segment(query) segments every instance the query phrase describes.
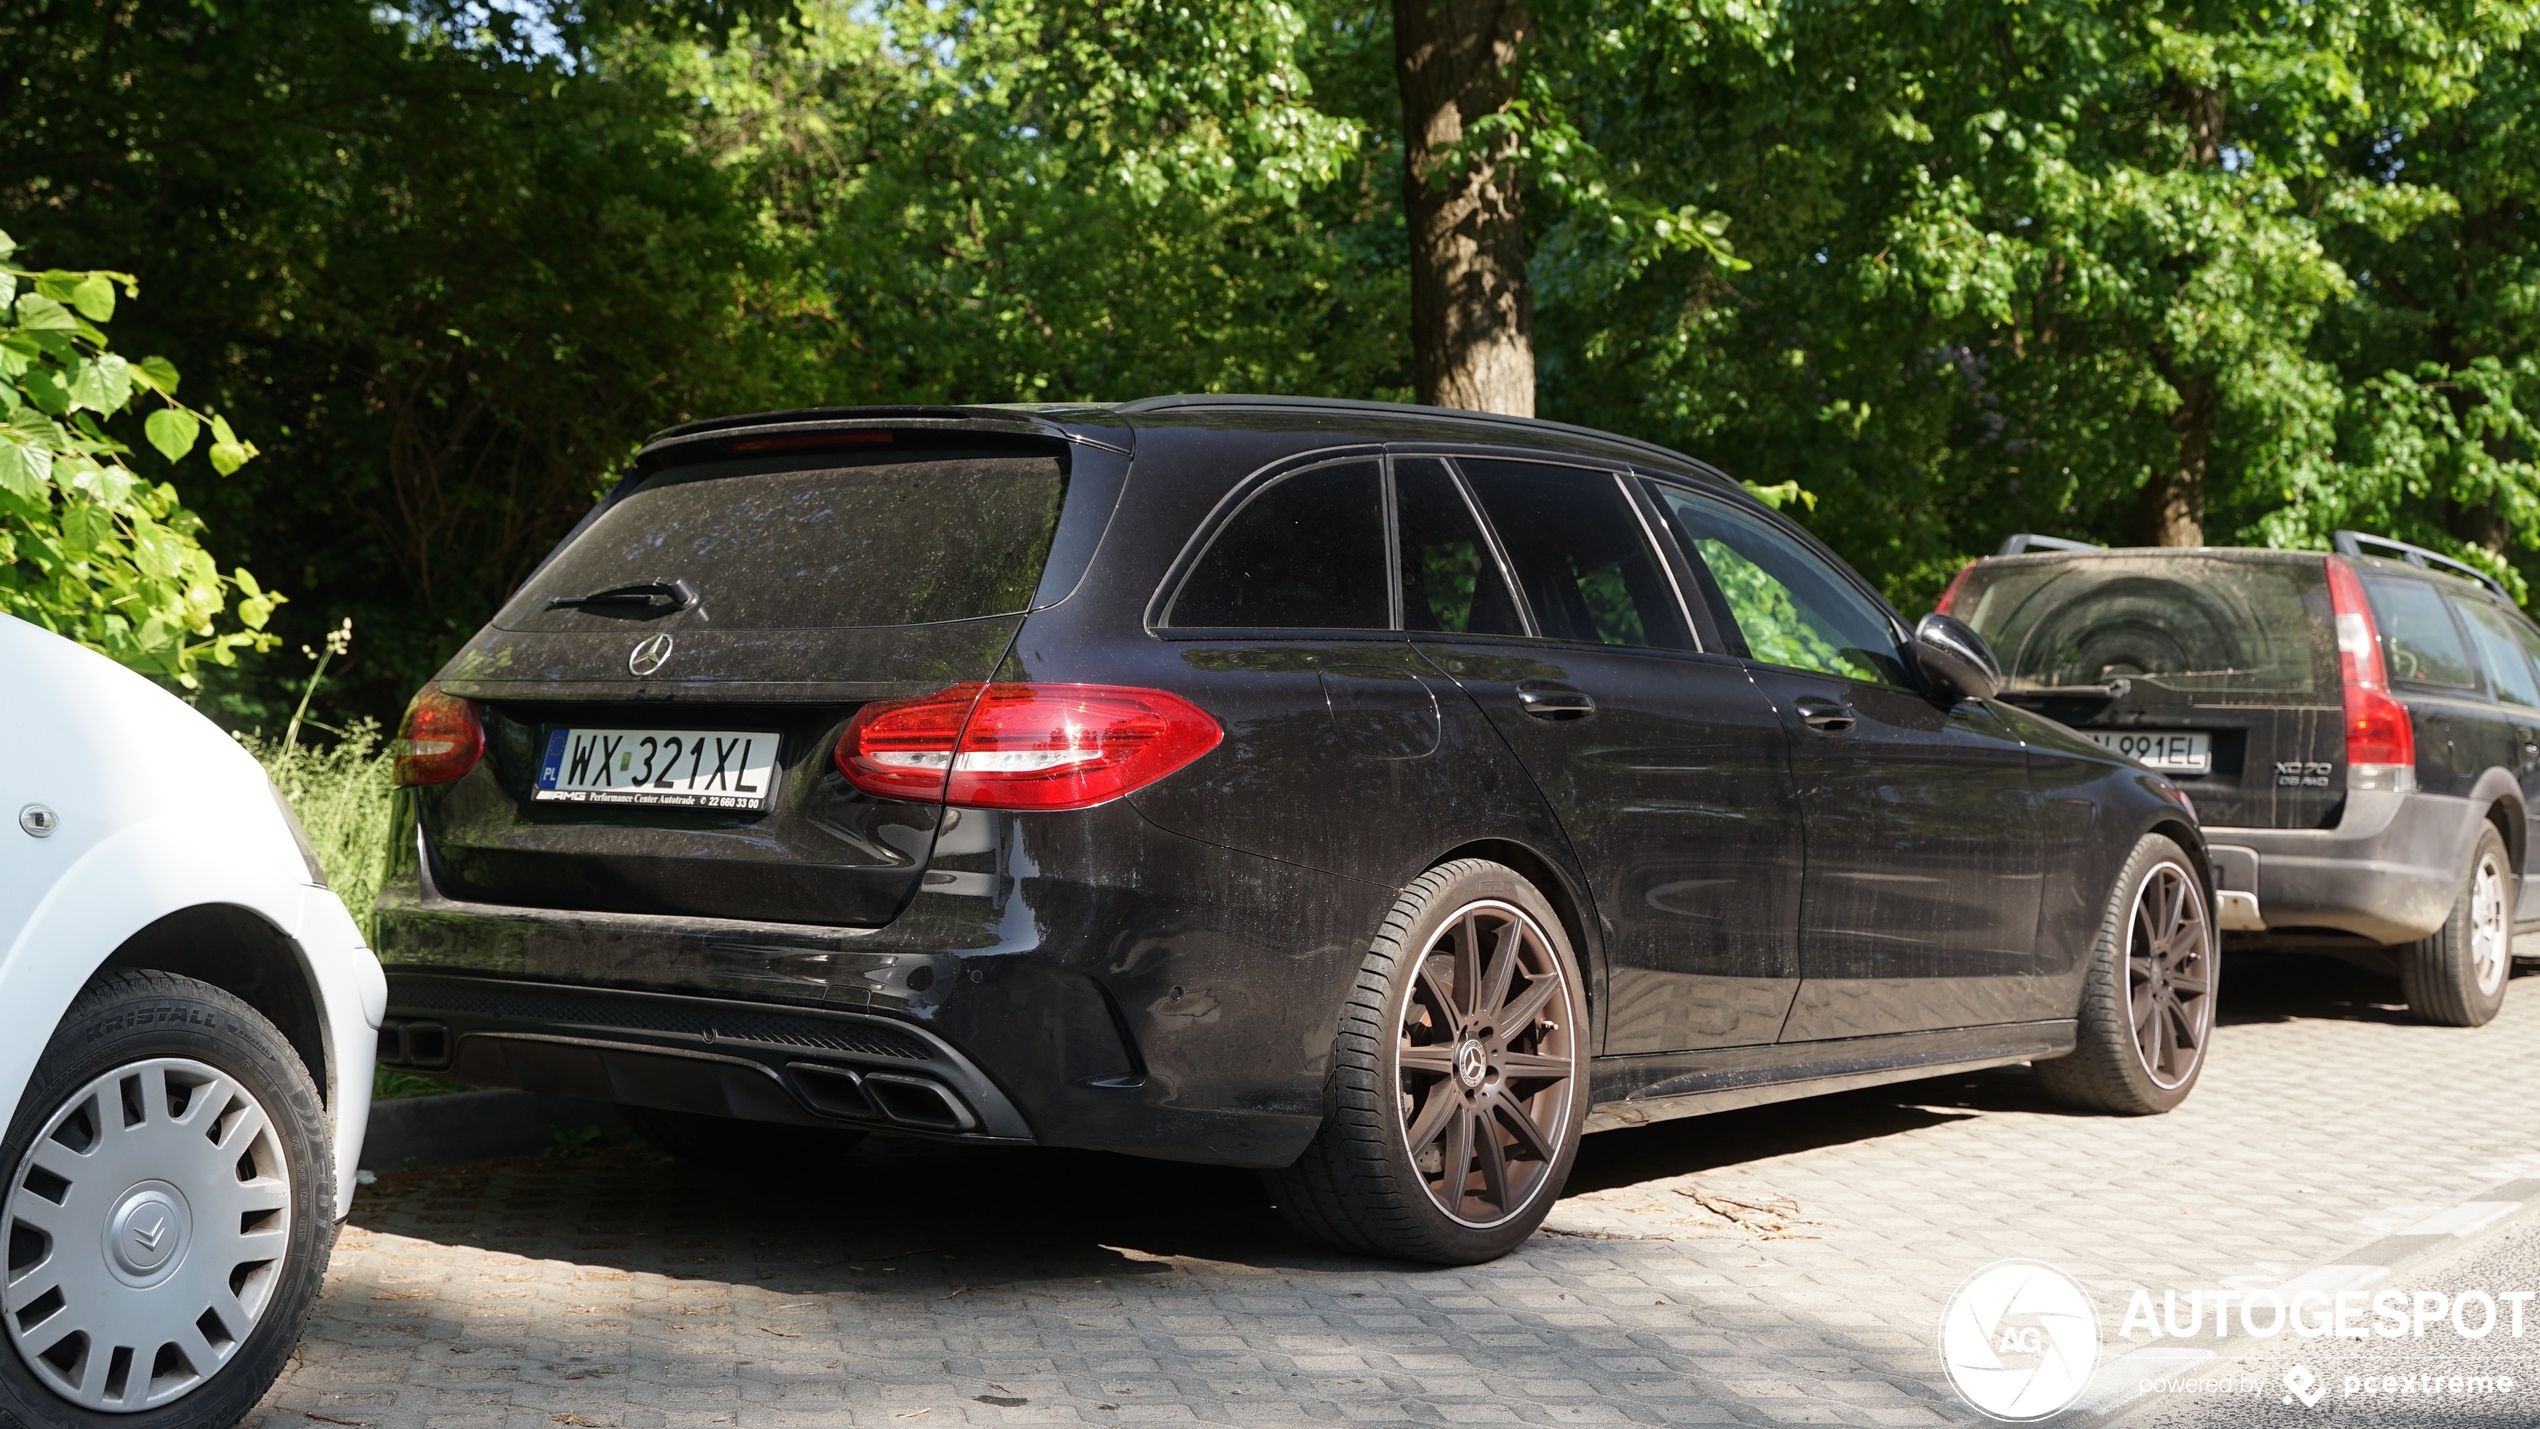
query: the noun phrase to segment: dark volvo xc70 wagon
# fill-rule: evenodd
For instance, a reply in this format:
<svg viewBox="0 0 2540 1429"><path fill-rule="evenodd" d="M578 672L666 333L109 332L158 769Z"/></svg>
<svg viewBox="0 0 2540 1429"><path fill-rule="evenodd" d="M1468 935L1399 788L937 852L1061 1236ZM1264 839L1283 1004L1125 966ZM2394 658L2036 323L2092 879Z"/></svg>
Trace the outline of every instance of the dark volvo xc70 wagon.
<svg viewBox="0 0 2540 1429"><path fill-rule="evenodd" d="M1376 404L1175 397L1113 407L844 409L766 415L673 428L416 700L401 737L398 854L377 937L393 989L382 1060L464 1079L615 1100L657 1145L697 1158L776 1157L863 1128L1256 1166L1299 1226L1346 1248L1451 1262L1496 1256L1531 1232L1558 1193L1584 1130L2022 1060L2067 1101L2128 1113L2168 1109L2193 1086L2212 1026L2214 950L2206 853L2186 802L2164 778L1992 696L1999 677L1980 641L1943 616L1913 632L1823 548L1709 468L1657 447L1553 424Z"/></svg>

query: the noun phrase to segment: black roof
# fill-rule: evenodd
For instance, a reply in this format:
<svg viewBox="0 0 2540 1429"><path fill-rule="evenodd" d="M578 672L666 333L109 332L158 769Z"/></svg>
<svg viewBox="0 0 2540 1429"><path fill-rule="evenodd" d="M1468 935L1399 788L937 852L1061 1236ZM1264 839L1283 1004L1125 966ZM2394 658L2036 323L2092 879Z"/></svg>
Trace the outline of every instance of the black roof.
<svg viewBox="0 0 2540 1429"><path fill-rule="evenodd" d="M1592 446L1625 463L1697 477L1739 490L1737 483L1712 465L1657 444L1604 431L1540 419L1398 403L1331 398L1233 394L1188 394L1148 398L1124 403L913 405L803 408L700 420L663 429L647 439L638 463L657 451L687 446L699 438L768 429L810 433L826 428L874 425L991 429L1077 440L1100 440L1082 427L1176 425L1237 412L1276 429L1345 427L1379 439L1432 440L1484 437L1498 444L1566 451Z"/></svg>

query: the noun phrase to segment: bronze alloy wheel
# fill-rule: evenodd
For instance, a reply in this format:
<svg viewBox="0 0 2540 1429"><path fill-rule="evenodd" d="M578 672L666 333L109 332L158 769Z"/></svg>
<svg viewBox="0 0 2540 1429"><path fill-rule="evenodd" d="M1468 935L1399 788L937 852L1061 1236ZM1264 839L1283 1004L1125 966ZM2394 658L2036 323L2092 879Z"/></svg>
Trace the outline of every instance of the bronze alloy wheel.
<svg viewBox="0 0 2540 1429"><path fill-rule="evenodd" d="M1414 985L1404 1003L1395 1052L1398 1117L1405 1145L1430 1197L1448 1218L1480 1229L1500 1224L1526 1209L1559 1158L1576 1090L1577 1030L1570 1025L1567 966L1531 914L1505 901L1483 900L1467 904L1443 922L1417 962Z"/></svg>
<svg viewBox="0 0 2540 1429"><path fill-rule="evenodd" d="M2151 870L2136 895L2129 946L2129 1000L2136 1051L2147 1074L2163 1090L2176 1089L2192 1079L2208 1045L2213 1020L2212 969L2214 933L2200 885L2184 867L2166 859Z"/></svg>

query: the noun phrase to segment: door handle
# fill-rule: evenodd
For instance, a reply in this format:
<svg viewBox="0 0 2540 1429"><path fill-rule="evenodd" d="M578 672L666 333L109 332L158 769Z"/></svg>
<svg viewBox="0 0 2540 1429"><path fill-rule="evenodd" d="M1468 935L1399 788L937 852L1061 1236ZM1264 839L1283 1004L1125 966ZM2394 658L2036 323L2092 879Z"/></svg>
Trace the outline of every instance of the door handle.
<svg viewBox="0 0 2540 1429"><path fill-rule="evenodd" d="M1808 727L1823 733L1836 734L1848 732L1855 726L1857 719L1854 713L1839 701L1817 697L1803 697L1793 702L1801 718Z"/></svg>
<svg viewBox="0 0 2540 1429"><path fill-rule="evenodd" d="M1593 714L1595 707L1593 699L1583 691L1567 687L1519 688L1517 695L1524 712L1538 719L1557 721L1581 719Z"/></svg>

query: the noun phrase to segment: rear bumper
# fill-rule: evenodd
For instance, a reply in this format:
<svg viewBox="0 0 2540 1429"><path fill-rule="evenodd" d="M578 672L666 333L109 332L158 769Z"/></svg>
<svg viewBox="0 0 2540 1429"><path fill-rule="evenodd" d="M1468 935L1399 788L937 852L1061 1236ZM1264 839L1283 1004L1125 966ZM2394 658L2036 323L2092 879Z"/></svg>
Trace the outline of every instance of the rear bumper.
<svg viewBox="0 0 2540 1429"><path fill-rule="evenodd" d="M440 1070L459 1080L749 1120L815 1126L887 1127L967 1140L1029 1144L1033 1133L1015 1106L975 1063L925 1028L864 1014L775 1008L745 1002L484 978L402 975L391 982L391 1014L381 1033L383 1061Z"/></svg>
<svg viewBox="0 0 2540 1429"><path fill-rule="evenodd" d="M378 947L390 981L383 1059L476 1082L779 1123L887 1127L938 1137L1087 1148L1231 1165L1289 1165L1321 1124L1323 1070L1340 1004L1390 892L1170 834L1118 803L1079 814L970 818L944 842L911 905L884 928L868 929L493 905L448 898L436 885L413 824L379 905Z"/></svg>
<svg viewBox="0 0 2540 1429"><path fill-rule="evenodd" d="M2420 792L2350 791L2338 826L2322 830L2207 827L2218 891L2230 905L2229 893L2253 894L2256 907L2225 923L2239 931L2327 930L2354 934L2388 945L2427 937L2443 923L2458 896L2474 841L2486 815L2484 805L2470 799Z"/></svg>

